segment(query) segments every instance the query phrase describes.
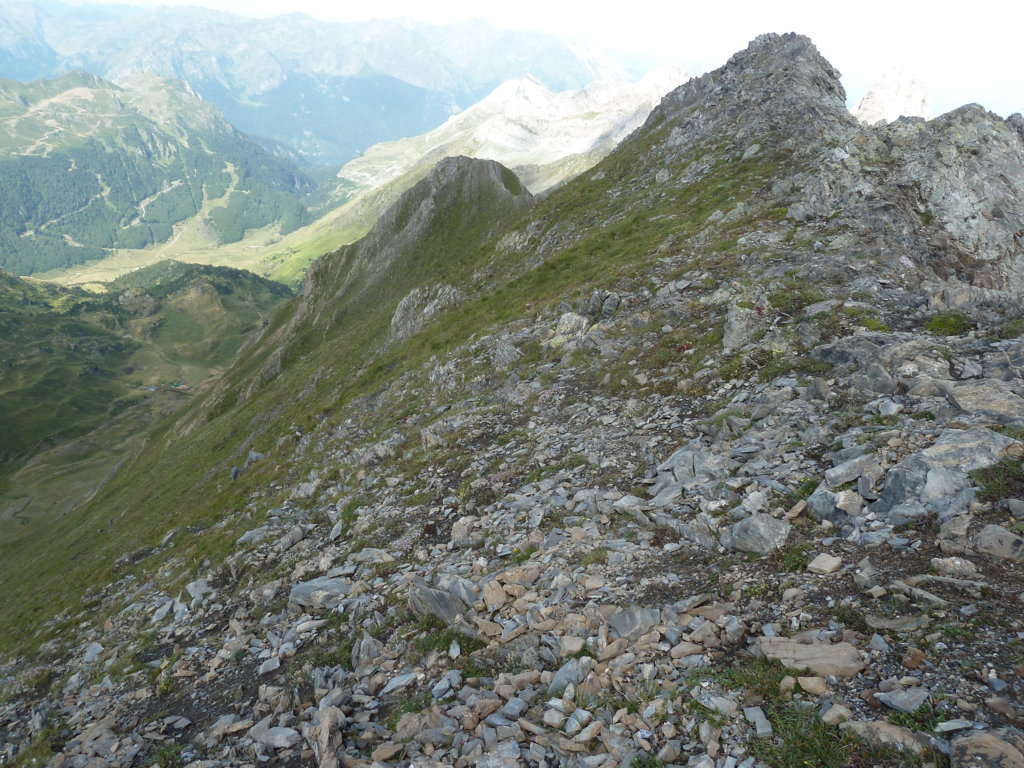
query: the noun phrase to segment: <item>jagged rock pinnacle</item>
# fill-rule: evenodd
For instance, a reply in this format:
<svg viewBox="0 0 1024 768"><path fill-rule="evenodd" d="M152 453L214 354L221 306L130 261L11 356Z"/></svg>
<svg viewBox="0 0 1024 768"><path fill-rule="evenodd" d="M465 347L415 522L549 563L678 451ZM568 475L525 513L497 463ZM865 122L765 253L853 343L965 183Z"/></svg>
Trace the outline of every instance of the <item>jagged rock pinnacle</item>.
<svg viewBox="0 0 1024 768"><path fill-rule="evenodd" d="M699 143L717 136L729 135L739 142L775 133L785 138L807 141L842 132L857 125L845 107L845 92L840 82L840 73L823 57L807 37L793 33L761 35L721 67L681 86L666 97L652 119L666 116L679 123L678 137L688 144Z"/></svg>

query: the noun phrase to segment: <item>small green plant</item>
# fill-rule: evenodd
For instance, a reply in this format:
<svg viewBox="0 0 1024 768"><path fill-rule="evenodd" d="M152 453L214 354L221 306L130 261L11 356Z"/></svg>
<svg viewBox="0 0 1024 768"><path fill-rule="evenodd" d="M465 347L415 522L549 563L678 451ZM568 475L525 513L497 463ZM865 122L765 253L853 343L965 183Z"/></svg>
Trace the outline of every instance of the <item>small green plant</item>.
<svg viewBox="0 0 1024 768"><path fill-rule="evenodd" d="M1019 338L1024 335L1024 318L1017 318L1004 324L999 333L999 337L1005 339Z"/></svg>
<svg viewBox="0 0 1024 768"><path fill-rule="evenodd" d="M44 728L35 738L29 746L17 754L11 764L11 768L20 768L30 766L39 766L44 765L59 747L61 743L58 728Z"/></svg>
<svg viewBox="0 0 1024 768"><path fill-rule="evenodd" d="M980 469L970 473L970 477L978 486L978 500L988 502L998 502L1010 498L1019 498L1024 496L1024 464L1020 458L1007 458L995 465L987 468Z"/></svg>
<svg viewBox="0 0 1024 768"><path fill-rule="evenodd" d="M561 463L563 469L567 470L586 465L588 462L587 456L580 454L574 454L569 456Z"/></svg>
<svg viewBox="0 0 1024 768"><path fill-rule="evenodd" d="M965 315L959 312L950 311L940 313L932 317L925 325L926 330L937 335L946 336L962 335L971 329L971 324Z"/></svg>
<svg viewBox="0 0 1024 768"><path fill-rule="evenodd" d="M751 754L772 768L802 768L832 766L843 766L847 768L917 768L923 764L923 760L909 751L871 746L834 726L824 723L813 708L796 704L771 706L766 713L773 727L775 737L769 740L753 739L747 743Z"/></svg>
<svg viewBox="0 0 1024 768"><path fill-rule="evenodd" d="M870 628L862 612L851 606L847 605L838 605L833 611L833 615L839 623L848 628L863 633L869 632Z"/></svg>
<svg viewBox="0 0 1024 768"><path fill-rule="evenodd" d="M643 755L636 755L630 763L631 768L665 768L665 763L653 755L645 754Z"/></svg>
<svg viewBox="0 0 1024 768"><path fill-rule="evenodd" d="M782 506L791 507L800 501L804 500L814 492L820 483L820 480L813 478L804 478L798 482L791 492L786 494L780 495L779 501Z"/></svg>
<svg viewBox="0 0 1024 768"><path fill-rule="evenodd" d="M743 690L749 695L754 695L765 701L771 701L780 697L780 685L783 678L796 673L786 668L778 661L761 656L751 661L734 667L725 667L714 670L713 678L726 688Z"/></svg>
<svg viewBox="0 0 1024 768"><path fill-rule="evenodd" d="M606 565L608 560L608 550L602 546L584 554L580 560L580 564L585 567L592 565Z"/></svg>
<svg viewBox="0 0 1024 768"><path fill-rule="evenodd" d="M170 743L161 746L145 765L163 768L175 768L184 764L181 755L184 748L184 744Z"/></svg>
<svg viewBox="0 0 1024 768"><path fill-rule="evenodd" d="M433 650L441 652L447 651L453 641L457 642L461 650L461 654L470 654L485 647L485 643L479 639L448 628L439 631L435 628L432 628L414 642L415 646L422 654Z"/></svg>
<svg viewBox="0 0 1024 768"><path fill-rule="evenodd" d="M907 713L894 711L890 713L888 718L893 724L917 731L931 733L936 725L943 719L941 715L930 702L926 702L913 712Z"/></svg>
<svg viewBox="0 0 1024 768"><path fill-rule="evenodd" d="M809 562L809 545L805 542L797 542L779 555L778 560L780 567L787 572L803 572L806 568Z"/></svg>
<svg viewBox="0 0 1024 768"><path fill-rule="evenodd" d="M515 549L511 557L509 557L509 561L514 564L521 564L530 559L530 557L538 551L538 547L533 544L522 549Z"/></svg>

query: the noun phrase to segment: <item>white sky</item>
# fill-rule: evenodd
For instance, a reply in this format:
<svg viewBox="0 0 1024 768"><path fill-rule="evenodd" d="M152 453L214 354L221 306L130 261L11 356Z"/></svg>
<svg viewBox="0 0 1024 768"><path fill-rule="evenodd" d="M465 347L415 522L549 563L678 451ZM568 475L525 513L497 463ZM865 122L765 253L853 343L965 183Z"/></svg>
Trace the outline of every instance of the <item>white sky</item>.
<svg viewBox="0 0 1024 768"><path fill-rule="evenodd" d="M678 0L620 0L614 4L605 0L426 0L376 0L369 2L314 0L182 0L182 4L204 5L245 15L263 16L298 11L326 20L346 21L407 16L441 24L477 16L504 27L546 31L678 66L696 76L723 64L731 54L762 32L797 32L808 35L827 59L840 70L849 96L855 100L890 67L902 63L915 72L928 91L936 114L974 101L1003 116L1024 110L1024 3L1020 0L981 0L953 3L936 0L848 0L844 4L820 0L740 0L729 2ZM141 5L146 0L126 0Z"/></svg>

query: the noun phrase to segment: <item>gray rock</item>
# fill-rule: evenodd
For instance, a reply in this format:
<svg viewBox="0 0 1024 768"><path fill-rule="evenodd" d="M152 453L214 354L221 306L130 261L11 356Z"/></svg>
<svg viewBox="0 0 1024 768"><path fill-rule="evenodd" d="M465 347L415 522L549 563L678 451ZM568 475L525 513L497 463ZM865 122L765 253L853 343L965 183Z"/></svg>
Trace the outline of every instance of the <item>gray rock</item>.
<svg viewBox="0 0 1024 768"><path fill-rule="evenodd" d="M554 675L548 687L548 693L555 696L561 696L569 685L578 685L586 676L593 666L594 660L588 656L577 659L570 659L564 663Z"/></svg>
<svg viewBox="0 0 1024 768"><path fill-rule="evenodd" d="M260 666L258 672L260 675L264 675L279 669L281 665L280 658L276 656L265 660Z"/></svg>
<svg viewBox="0 0 1024 768"><path fill-rule="evenodd" d="M647 608L631 607L613 615L608 622L610 627L618 637L634 640L646 633L654 626L660 623L661 619L660 610L653 608Z"/></svg>
<svg viewBox="0 0 1024 768"><path fill-rule="evenodd" d="M421 584L414 584L410 586L408 600L410 609L420 615L432 615L448 624L454 623L459 616L468 610L468 606L457 596L449 592L431 588Z"/></svg>
<svg viewBox="0 0 1024 768"><path fill-rule="evenodd" d="M916 711L928 700L930 693L928 689L923 687L915 687L903 690L879 693L875 694L875 698L880 702L889 707L903 713L911 713Z"/></svg>
<svg viewBox="0 0 1024 768"><path fill-rule="evenodd" d="M825 476L825 482L831 489L853 481L863 474L865 470L877 463L876 457L870 454L853 458L826 471Z"/></svg>
<svg viewBox="0 0 1024 768"><path fill-rule="evenodd" d="M1004 734L988 733L973 733L953 740L950 754L950 768L1024 768L1024 750L1019 742L1019 737L1012 742L999 737Z"/></svg>
<svg viewBox="0 0 1024 768"><path fill-rule="evenodd" d="M762 709L757 706L744 708L744 717L755 727L756 737L764 739L773 737L773 730Z"/></svg>
<svg viewBox="0 0 1024 768"><path fill-rule="evenodd" d="M1016 562L1024 562L1024 539L999 525L992 524L987 526L975 536L975 546L978 551L1002 559L1010 560Z"/></svg>
<svg viewBox="0 0 1024 768"><path fill-rule="evenodd" d="M364 631L361 638L353 645L351 657L351 662L354 669L358 669L366 664L379 657L383 651L383 644Z"/></svg>
<svg viewBox="0 0 1024 768"><path fill-rule="evenodd" d="M351 585L346 579L338 578L322 577L294 585L289 593L289 602L308 607L332 607L338 604L351 590Z"/></svg>
<svg viewBox="0 0 1024 768"><path fill-rule="evenodd" d="M931 447L907 457L887 472L884 488L878 499L868 507L869 511L895 524L933 513L942 522L966 511L973 497L969 472L992 466L1002 459L1014 440L984 428L975 428L968 430L946 429Z"/></svg>
<svg viewBox="0 0 1024 768"><path fill-rule="evenodd" d="M787 521L778 519L766 514L757 513L734 525L722 534L722 544L728 548L745 552L751 552L765 555L777 551L785 544L792 526Z"/></svg>
<svg viewBox="0 0 1024 768"><path fill-rule="evenodd" d="M421 330L446 309L465 300L465 294L453 286L442 284L436 284L431 286L415 288L400 301L391 320L389 338L396 341L408 338Z"/></svg>
<svg viewBox="0 0 1024 768"><path fill-rule="evenodd" d="M409 672L397 676L390 680L386 686L381 690L380 695L385 695L404 688L417 679L419 673L413 672Z"/></svg>
<svg viewBox="0 0 1024 768"><path fill-rule="evenodd" d="M950 403L964 413L981 415L1005 424L1024 422L1024 399L1013 393L1005 383L997 380L989 379L987 380L975 380L947 386L946 396Z"/></svg>
<svg viewBox="0 0 1024 768"><path fill-rule="evenodd" d="M186 590L194 600L202 600L205 596L213 593L213 588L209 586L207 578L202 578L186 585Z"/></svg>
<svg viewBox="0 0 1024 768"><path fill-rule="evenodd" d="M294 747L300 741L300 735L296 730L286 727L274 727L266 730L263 734L260 740L264 745L272 748L281 749Z"/></svg>
<svg viewBox="0 0 1024 768"><path fill-rule="evenodd" d="M104 648L99 642L92 642L87 649L84 658L84 663L89 664L95 663L104 649Z"/></svg>

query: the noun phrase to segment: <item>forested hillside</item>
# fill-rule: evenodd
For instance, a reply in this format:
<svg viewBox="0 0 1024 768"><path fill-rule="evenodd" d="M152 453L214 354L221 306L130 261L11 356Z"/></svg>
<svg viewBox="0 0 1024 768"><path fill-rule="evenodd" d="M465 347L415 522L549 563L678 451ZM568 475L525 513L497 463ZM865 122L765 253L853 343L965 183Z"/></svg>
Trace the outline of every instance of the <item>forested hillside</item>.
<svg viewBox="0 0 1024 768"><path fill-rule="evenodd" d="M0 268L23 275L66 267L102 257L114 248L140 248L172 238L174 224L201 213L221 243L239 240L247 228L280 222L281 232L289 232L311 220L307 209L314 186L288 159L271 154L227 124L216 110L181 83L145 77L125 89L84 73L79 72L27 85L0 79Z"/></svg>

